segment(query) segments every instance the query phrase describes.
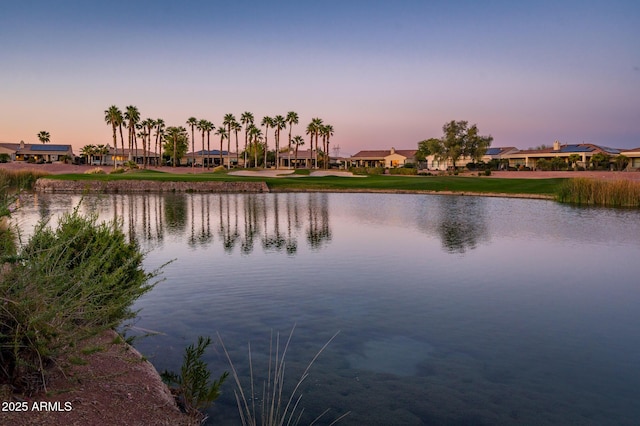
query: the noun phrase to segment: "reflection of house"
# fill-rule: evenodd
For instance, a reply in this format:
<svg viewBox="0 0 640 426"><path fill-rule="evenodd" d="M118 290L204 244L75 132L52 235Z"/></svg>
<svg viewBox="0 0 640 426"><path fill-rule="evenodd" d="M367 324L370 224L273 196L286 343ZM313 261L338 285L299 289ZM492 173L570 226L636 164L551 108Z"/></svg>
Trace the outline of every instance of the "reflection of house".
<svg viewBox="0 0 640 426"><path fill-rule="evenodd" d="M27 144L21 142L19 143L4 143L0 144L0 154L7 154L11 161L55 162L60 161L64 161L65 159L72 160L74 156L71 145L39 144Z"/></svg>
<svg viewBox="0 0 640 426"><path fill-rule="evenodd" d="M629 167L633 169L640 169L640 147L635 149L625 150L621 151L620 154L625 156L629 158L630 162L630 163Z"/></svg>
<svg viewBox="0 0 640 426"><path fill-rule="evenodd" d="M389 150L373 150L361 151L350 157L347 161L351 167L378 167L391 168L400 167L406 164L416 164L415 156L418 150L396 150L392 148Z"/></svg>
<svg viewBox="0 0 640 426"><path fill-rule="evenodd" d="M603 153L609 155L616 155L620 154L620 150L591 144L568 144L562 145L557 140L552 147L543 149L533 150L524 150L511 153L503 156L509 160L509 165L513 167L523 166L535 168L538 161L542 159L551 160L557 157L565 159L566 162L571 155L579 155L578 165L582 166L586 166L590 158L597 153Z"/></svg>

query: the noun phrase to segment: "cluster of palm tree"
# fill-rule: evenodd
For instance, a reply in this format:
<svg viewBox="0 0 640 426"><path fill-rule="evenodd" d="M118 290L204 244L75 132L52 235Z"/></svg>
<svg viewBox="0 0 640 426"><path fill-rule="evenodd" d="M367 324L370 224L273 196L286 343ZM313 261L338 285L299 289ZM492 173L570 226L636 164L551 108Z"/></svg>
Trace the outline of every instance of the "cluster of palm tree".
<svg viewBox="0 0 640 426"><path fill-rule="evenodd" d="M100 144L102 145L86 145L82 147L80 153L82 157L86 157L87 164L91 164L94 157L99 156L100 158L100 165L102 165L104 157L109 154L109 147L106 145Z"/></svg>
<svg viewBox="0 0 640 426"><path fill-rule="evenodd" d="M239 164L240 151L239 146L238 133L244 129L244 168L248 167L251 162L249 157L253 156L253 166L258 168L260 159L263 167L267 167L269 147L268 140L269 129L273 129L275 142L275 167L279 168L281 155L284 151L280 146L281 131L288 129L287 164L291 165L292 146L295 147L295 165L298 165L298 148L304 144L304 138L299 135L292 136L292 128L299 123L299 115L291 110L285 115L264 116L260 125L264 127L264 131L256 125L253 113L245 112L241 115L239 123L233 113L225 114L221 124L218 128L210 121L193 117L187 118L186 125L191 129L191 166L196 167L195 134L196 128L202 137L201 157L203 166L210 167L210 137L212 132L220 137L219 162L224 165L223 152L223 143L227 141L227 157L230 152L231 135L235 135L236 164ZM138 138L143 142L143 168L148 165L148 151L151 150L152 132L155 128L155 148L158 153L158 147L165 148L164 140L168 131L162 119L152 119L140 120L140 114L136 106L127 106L124 114L114 105L105 110L105 122L113 128L113 145L117 148L117 130L119 129L122 148L124 154L123 125L128 131L129 156L135 149L137 161ZM314 167L318 168L319 141L322 137L322 147L321 156L324 160L324 167L328 168L328 154L330 139L334 131L331 125L325 125L321 118L313 118L307 129L307 133L310 137L311 150L314 154ZM176 127L174 133L184 134L187 130L183 127ZM173 152L175 166L178 152ZM228 157L227 167L231 167L231 159ZM173 150L176 151L177 143L173 143ZM205 151L205 136L206 134L207 147Z"/></svg>
<svg viewBox="0 0 640 426"><path fill-rule="evenodd" d="M135 150L135 157L137 162L138 154L138 137L142 142L143 157L142 164L145 169L149 163L149 152L151 149L152 135L152 131L155 130L155 152L158 152L158 147L162 145L165 132L165 124L163 119L154 119L148 118L142 121L139 109L135 106L127 106L124 113L116 106L112 104L105 112L105 122L113 128L113 144L117 152L117 139L116 132L119 128L121 143L122 154L124 157L125 149L122 126L126 126L128 133L128 138L129 160L132 161L132 154ZM116 166L115 155L114 156L114 167Z"/></svg>

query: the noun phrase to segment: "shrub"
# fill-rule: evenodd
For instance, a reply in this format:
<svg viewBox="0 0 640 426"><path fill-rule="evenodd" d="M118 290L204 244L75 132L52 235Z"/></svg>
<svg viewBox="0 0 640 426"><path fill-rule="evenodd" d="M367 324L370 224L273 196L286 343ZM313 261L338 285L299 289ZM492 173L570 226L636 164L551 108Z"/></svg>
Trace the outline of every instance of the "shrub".
<svg viewBox="0 0 640 426"><path fill-rule="evenodd" d="M84 172L86 174L106 174L106 172L102 169L97 167L92 169L91 169Z"/></svg>
<svg viewBox="0 0 640 426"><path fill-rule="evenodd" d="M391 168L393 169L389 169L389 174L396 175L416 175L417 173L417 169L413 168Z"/></svg>
<svg viewBox="0 0 640 426"><path fill-rule="evenodd" d="M491 170L489 169L485 169L484 171L484 175L487 176L491 176Z"/></svg>
<svg viewBox="0 0 640 426"><path fill-rule="evenodd" d="M5 153L0 153L0 163L5 163L9 162L11 158L10 158L9 154Z"/></svg>
<svg viewBox="0 0 640 426"><path fill-rule="evenodd" d="M114 169L109 172L109 174L121 174L125 172L125 169L121 167Z"/></svg>
<svg viewBox="0 0 640 426"><path fill-rule="evenodd" d="M156 273L146 274L141 267L144 256L134 242L127 242L119 224L115 222L97 224L95 216L81 217L76 210L62 216L55 230L43 223L37 226L33 236L17 256L18 260L0 278L0 296L4 302L0 315L0 382L10 383L16 390L29 394L46 387L46 369L65 349L79 340L116 326L124 320L132 318L136 315L130 308L134 301L154 286L149 281Z"/></svg>
<svg viewBox="0 0 640 426"><path fill-rule="evenodd" d="M207 409L220 395L220 388L228 376L229 372L224 372L219 379L210 383L210 372L202 358L206 349L211 344L211 339L199 336L197 346L191 345L186 348L180 375L166 371L161 374L164 381L171 385L175 385L173 392L177 395L179 403L189 415L204 421L201 411Z"/></svg>

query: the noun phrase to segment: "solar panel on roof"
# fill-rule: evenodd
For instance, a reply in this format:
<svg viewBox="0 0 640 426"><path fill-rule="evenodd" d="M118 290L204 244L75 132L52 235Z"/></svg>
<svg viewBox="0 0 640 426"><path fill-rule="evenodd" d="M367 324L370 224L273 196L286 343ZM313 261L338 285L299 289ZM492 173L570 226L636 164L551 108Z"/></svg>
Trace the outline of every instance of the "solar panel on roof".
<svg viewBox="0 0 640 426"><path fill-rule="evenodd" d="M67 145L32 145L30 149L32 150L30 151L65 151L69 150L69 146Z"/></svg>
<svg viewBox="0 0 640 426"><path fill-rule="evenodd" d="M564 153L571 152L590 152L594 150L594 148L588 146L572 145L566 145L561 148L560 152L566 152Z"/></svg>

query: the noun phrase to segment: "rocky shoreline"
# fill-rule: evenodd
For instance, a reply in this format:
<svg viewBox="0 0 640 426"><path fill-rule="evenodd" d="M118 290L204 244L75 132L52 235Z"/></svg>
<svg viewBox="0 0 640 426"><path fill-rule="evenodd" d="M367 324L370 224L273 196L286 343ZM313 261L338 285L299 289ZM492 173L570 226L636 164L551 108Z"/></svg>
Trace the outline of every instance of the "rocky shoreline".
<svg viewBox="0 0 640 426"><path fill-rule="evenodd" d="M60 180L41 178L36 181L34 188L35 192L54 193L134 193L157 192L199 192L222 193L257 193L270 192L265 182L244 182L212 181L196 182L174 181L128 180L103 181L97 180Z"/></svg>

